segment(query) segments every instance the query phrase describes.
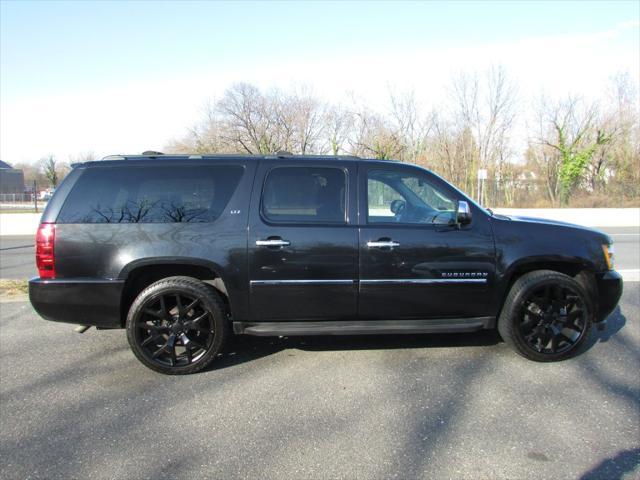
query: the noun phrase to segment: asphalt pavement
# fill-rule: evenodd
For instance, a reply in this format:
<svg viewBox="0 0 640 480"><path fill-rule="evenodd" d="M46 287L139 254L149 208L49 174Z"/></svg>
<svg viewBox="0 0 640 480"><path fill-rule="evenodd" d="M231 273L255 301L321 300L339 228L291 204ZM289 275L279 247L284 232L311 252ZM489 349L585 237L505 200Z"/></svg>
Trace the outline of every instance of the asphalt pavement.
<svg viewBox="0 0 640 480"><path fill-rule="evenodd" d="M208 371L185 377L163 376L144 367L133 357L122 330L73 333L72 326L40 320L27 302L0 300L0 474L1 479L277 478L300 479L342 478L563 479L640 479L640 282L627 282L620 306L609 318L606 332L593 331L584 352L572 360L551 364L533 363L514 354L493 331L476 334L340 337L274 338L237 337ZM615 235L618 267L638 268L637 237ZM2 271L26 272L15 254L22 239L2 240Z"/></svg>
<svg viewBox="0 0 640 480"><path fill-rule="evenodd" d="M347 337L269 338L239 337L207 372L183 377L162 376L142 366L129 350L123 331L89 331L82 335L72 332L72 326L41 321L26 302L0 303L0 458L2 479L220 478L311 479L331 478L576 479L631 479L640 477L640 283L628 283L620 308L610 317L607 332L593 332L587 350L575 359L553 364L533 363L514 354L494 333L446 335Z"/></svg>
<svg viewBox="0 0 640 480"><path fill-rule="evenodd" d="M33 235L28 236L0 236L0 279L28 279L37 276L37 270L35 264L35 239Z"/></svg>

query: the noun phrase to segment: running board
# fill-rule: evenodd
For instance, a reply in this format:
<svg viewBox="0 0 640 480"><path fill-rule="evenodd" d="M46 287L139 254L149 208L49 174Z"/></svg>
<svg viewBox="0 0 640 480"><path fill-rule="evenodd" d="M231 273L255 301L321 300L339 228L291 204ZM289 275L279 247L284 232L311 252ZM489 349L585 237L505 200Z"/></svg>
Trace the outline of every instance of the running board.
<svg viewBox="0 0 640 480"><path fill-rule="evenodd" d="M341 321L277 322L233 322L234 333L258 336L354 335L379 334L404 334L472 332L495 327L495 317L473 317L475 318L457 319L403 320Z"/></svg>

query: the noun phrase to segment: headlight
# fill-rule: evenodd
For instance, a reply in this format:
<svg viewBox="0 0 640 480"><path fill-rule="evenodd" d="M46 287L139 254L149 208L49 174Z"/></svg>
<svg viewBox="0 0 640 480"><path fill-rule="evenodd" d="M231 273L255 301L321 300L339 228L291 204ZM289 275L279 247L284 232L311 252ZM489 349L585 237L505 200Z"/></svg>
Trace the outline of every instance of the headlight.
<svg viewBox="0 0 640 480"><path fill-rule="evenodd" d="M614 248L613 244L603 244L602 247L606 263L609 270L613 270L614 268Z"/></svg>

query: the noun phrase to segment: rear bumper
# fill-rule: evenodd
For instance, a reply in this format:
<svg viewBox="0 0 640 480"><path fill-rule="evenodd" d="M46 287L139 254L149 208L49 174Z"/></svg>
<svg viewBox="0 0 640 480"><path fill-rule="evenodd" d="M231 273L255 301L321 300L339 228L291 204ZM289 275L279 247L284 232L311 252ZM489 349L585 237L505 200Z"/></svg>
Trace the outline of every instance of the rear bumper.
<svg viewBox="0 0 640 480"><path fill-rule="evenodd" d="M609 314L616 308L623 291L623 282L622 277L617 271L608 271L606 272L596 274L595 278L597 286L598 296L598 307L596 321L600 322L606 319Z"/></svg>
<svg viewBox="0 0 640 480"><path fill-rule="evenodd" d="M45 319L52 321L101 327L110 328L122 327L120 315L120 304L124 281L116 280L68 279L45 279L35 278L29 281L29 295L30 301L37 313Z"/></svg>

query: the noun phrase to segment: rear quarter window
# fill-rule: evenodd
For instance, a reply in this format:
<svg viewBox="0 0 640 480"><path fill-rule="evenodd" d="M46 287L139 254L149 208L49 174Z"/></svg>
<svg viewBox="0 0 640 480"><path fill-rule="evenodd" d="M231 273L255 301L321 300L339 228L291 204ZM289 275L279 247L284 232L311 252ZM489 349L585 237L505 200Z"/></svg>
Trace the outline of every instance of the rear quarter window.
<svg viewBox="0 0 640 480"><path fill-rule="evenodd" d="M84 171L67 198L57 219L57 223L150 223L213 222L221 215L237 186L244 170L241 166L155 166L149 167L107 167L89 168Z"/></svg>

